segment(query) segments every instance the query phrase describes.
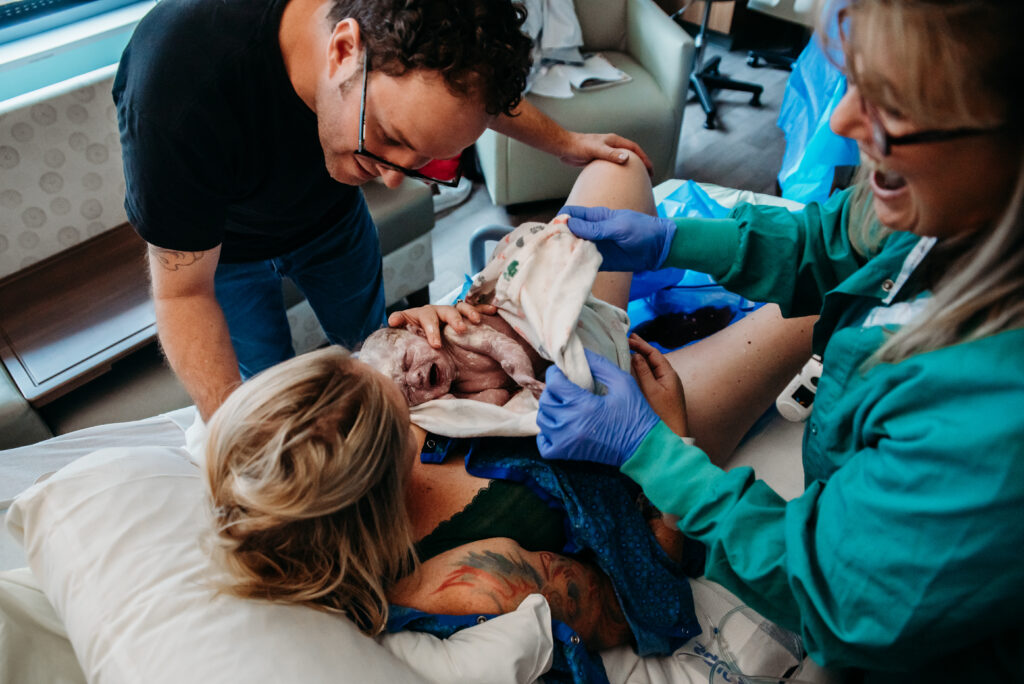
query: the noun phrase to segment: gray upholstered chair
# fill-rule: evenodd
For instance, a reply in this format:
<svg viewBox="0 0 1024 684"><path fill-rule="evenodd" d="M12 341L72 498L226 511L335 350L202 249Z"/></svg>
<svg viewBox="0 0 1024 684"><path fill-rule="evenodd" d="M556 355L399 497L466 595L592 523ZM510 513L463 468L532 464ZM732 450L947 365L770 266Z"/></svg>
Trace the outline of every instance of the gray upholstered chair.
<svg viewBox="0 0 1024 684"><path fill-rule="evenodd" d="M638 142L654 163L655 183L675 175L676 155L694 50L693 40L651 0L576 0L575 5L584 40L583 52L600 52L614 65L632 77L630 82L583 93L577 92L570 100L527 95L530 102L567 129L584 132L614 132ZM579 172L552 156L488 130L477 143L477 153L491 198L496 204L505 205L567 196Z"/></svg>

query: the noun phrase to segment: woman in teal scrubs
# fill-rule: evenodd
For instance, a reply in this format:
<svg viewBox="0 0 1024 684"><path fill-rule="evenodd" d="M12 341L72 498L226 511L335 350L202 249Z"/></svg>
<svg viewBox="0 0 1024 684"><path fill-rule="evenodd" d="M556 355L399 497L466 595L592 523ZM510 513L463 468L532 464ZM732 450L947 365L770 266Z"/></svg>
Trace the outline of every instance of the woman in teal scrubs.
<svg viewBox="0 0 1024 684"><path fill-rule="evenodd" d="M820 313L813 340L824 367L804 437L803 451L806 491L787 502L744 467L726 472L711 463L698 440L691 445L682 391L667 359L642 344L634 362L634 378L593 359L594 376L609 388L603 397L583 391L552 368L541 404L539 446L544 457L596 461L616 465L639 484L658 508L678 516L678 528L708 546L706 573L770 619L800 632L809 655L822 665L854 669L864 681L1024 681L1024 191L1024 2L997 0L851 0L839 14L849 90L831 119L834 131L859 143L866 174L862 183L800 213L743 205L722 220L656 219L622 211L569 208L571 230L598 243L609 270L643 270L667 265L709 272L725 286L751 299L776 302L787 316Z"/></svg>

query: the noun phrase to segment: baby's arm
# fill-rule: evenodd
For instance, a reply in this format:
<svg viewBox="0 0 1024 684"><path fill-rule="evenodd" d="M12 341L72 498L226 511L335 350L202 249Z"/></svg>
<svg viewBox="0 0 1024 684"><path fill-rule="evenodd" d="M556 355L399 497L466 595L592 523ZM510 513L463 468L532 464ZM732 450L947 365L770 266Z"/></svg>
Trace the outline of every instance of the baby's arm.
<svg viewBox="0 0 1024 684"><path fill-rule="evenodd" d="M579 634L588 649L597 650L632 643L632 636L609 578L594 565L550 552L528 552L511 539L494 538L463 545L432 558L421 565L419 572L403 581L389 593L389 601L436 614L506 613L513 611L529 593L542 593L547 600L553 618L566 623Z"/></svg>
<svg viewBox="0 0 1024 684"><path fill-rule="evenodd" d="M464 332L460 332L450 325L445 327L443 332L446 340L464 350L488 357L500 364L502 370L520 386L529 389L538 397L544 388L544 383L534 376L533 362L523 347L523 343L486 325L467 324Z"/></svg>

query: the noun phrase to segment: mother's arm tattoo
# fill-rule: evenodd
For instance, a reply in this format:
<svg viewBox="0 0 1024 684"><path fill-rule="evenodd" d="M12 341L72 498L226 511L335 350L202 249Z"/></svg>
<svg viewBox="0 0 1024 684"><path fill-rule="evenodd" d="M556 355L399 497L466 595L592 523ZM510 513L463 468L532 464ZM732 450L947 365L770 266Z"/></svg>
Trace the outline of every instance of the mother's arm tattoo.
<svg viewBox="0 0 1024 684"><path fill-rule="evenodd" d="M495 613L511 612L530 593L541 593L546 598L554 618L568 624L580 635L589 649L596 650L631 642L632 637L609 578L592 564L550 552L530 552L509 548L501 550L469 551L451 560L453 568L441 581L434 594L459 591L462 601L479 606L492 605Z"/></svg>

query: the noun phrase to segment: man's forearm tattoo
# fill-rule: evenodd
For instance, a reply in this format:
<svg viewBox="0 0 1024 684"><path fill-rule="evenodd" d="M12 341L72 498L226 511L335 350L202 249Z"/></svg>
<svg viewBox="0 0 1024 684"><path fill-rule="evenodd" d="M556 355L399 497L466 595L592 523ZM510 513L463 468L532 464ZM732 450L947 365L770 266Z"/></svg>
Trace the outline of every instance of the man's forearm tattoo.
<svg viewBox="0 0 1024 684"><path fill-rule="evenodd" d="M172 271L177 271L184 267L190 266L203 258L204 252L194 252L171 250L150 246L150 253L161 265L165 270Z"/></svg>

